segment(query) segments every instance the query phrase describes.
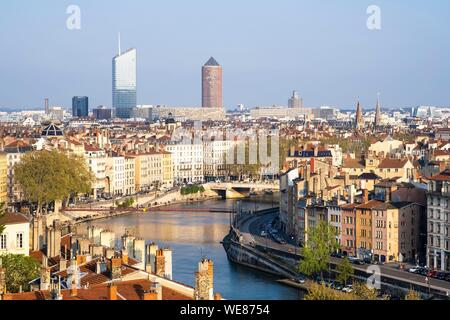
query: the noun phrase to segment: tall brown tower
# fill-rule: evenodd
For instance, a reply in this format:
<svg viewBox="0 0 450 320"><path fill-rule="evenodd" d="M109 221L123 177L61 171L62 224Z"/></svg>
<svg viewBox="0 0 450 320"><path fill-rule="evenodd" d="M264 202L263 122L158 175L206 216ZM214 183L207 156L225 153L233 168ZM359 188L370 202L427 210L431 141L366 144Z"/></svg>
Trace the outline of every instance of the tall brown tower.
<svg viewBox="0 0 450 320"><path fill-rule="evenodd" d="M375 121L374 125L376 129L377 128L380 127L381 123L381 108L379 96L378 96L376 108Z"/></svg>
<svg viewBox="0 0 450 320"><path fill-rule="evenodd" d="M223 108L222 93L222 68L216 60L212 56L202 68L202 108Z"/></svg>
<svg viewBox="0 0 450 320"><path fill-rule="evenodd" d="M358 101L356 113L356 127L358 130L362 130L364 127L363 111L359 101Z"/></svg>

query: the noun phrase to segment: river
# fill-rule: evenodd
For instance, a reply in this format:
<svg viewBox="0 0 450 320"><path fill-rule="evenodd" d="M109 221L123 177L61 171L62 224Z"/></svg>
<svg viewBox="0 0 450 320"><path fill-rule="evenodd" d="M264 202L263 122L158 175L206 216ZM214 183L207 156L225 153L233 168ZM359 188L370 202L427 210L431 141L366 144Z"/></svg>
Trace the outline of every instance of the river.
<svg viewBox="0 0 450 320"><path fill-rule="evenodd" d="M298 300L302 298L302 294L299 290L276 283L277 278L267 274L231 263L227 258L225 251L220 243L228 232L230 217L229 213L216 213L202 212L201 210L207 208L233 208L237 206L237 201L231 200L224 201L215 200L198 203L178 205L170 207L180 209L189 209L189 211L138 213L125 215L83 224L78 230L84 232L90 224L115 232L118 238L127 230L133 235L144 239L148 242L155 242L161 247L169 247L173 249L173 277L175 281L194 286L194 274L197 270L199 261L204 257L213 259L215 266L215 292L220 292L225 299L234 300ZM241 207L248 209L262 209L272 207L273 202L272 196L266 196L256 200L240 200ZM197 207L200 211L191 211Z"/></svg>

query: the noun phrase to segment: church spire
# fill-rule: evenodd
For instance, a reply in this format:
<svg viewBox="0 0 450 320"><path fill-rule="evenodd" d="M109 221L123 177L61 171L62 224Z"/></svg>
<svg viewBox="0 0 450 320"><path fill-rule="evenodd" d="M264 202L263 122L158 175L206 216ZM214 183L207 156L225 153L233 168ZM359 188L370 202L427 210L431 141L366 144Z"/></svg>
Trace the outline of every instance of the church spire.
<svg viewBox="0 0 450 320"><path fill-rule="evenodd" d="M378 93L377 100L376 110L375 117L375 128L378 128L381 124L381 112L380 97L380 93Z"/></svg>
<svg viewBox="0 0 450 320"><path fill-rule="evenodd" d="M364 128L363 110L362 109L360 102L358 101L357 105L356 114L356 128L359 129L359 130Z"/></svg>

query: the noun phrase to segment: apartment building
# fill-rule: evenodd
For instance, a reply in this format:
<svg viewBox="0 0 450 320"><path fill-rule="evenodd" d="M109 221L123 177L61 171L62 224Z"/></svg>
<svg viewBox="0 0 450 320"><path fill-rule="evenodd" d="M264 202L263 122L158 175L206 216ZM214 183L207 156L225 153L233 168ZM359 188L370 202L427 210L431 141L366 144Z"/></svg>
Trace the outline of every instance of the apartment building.
<svg viewBox="0 0 450 320"><path fill-rule="evenodd" d="M427 252L426 256L427 260L427 265L432 268L444 271L450 271L450 213L450 169L443 172L430 178L428 185L427 204L428 206L427 211L428 227Z"/></svg>
<svg viewBox="0 0 450 320"><path fill-rule="evenodd" d="M106 178L108 186L109 193L116 196L121 196L126 194L125 189L126 172L125 171L125 158L120 156L112 156L106 158Z"/></svg>
<svg viewBox="0 0 450 320"><path fill-rule="evenodd" d="M173 172L173 179L176 184L195 183L202 183L204 180L204 165L203 161L204 157L203 143L168 142L165 150L172 154Z"/></svg>
<svg viewBox="0 0 450 320"><path fill-rule="evenodd" d="M92 189L93 190L94 200L100 195L105 192L107 188L106 169L106 155L105 151L96 147L89 145L85 145L84 148L85 152L84 157L89 168L95 178Z"/></svg>

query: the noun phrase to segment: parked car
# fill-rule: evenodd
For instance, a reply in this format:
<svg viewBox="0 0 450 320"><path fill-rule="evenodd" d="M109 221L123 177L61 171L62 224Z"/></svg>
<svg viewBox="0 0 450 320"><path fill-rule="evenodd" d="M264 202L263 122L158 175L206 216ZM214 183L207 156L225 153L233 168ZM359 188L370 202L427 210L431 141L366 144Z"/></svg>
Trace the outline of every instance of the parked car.
<svg viewBox="0 0 450 320"><path fill-rule="evenodd" d="M419 266L415 266L417 267L413 267L409 269L408 268L408 272L416 274L420 272L421 271L421 267Z"/></svg>
<svg viewBox="0 0 450 320"><path fill-rule="evenodd" d="M333 287L335 290L342 291L344 289L344 285L339 282L335 282L333 285Z"/></svg>
<svg viewBox="0 0 450 320"><path fill-rule="evenodd" d="M435 276L435 278L441 280L445 280L446 274L445 272L437 272Z"/></svg>
<svg viewBox="0 0 450 320"><path fill-rule="evenodd" d="M447 273L445 277L445 281L450 282L450 273Z"/></svg>
<svg viewBox="0 0 450 320"><path fill-rule="evenodd" d="M342 290L343 292L350 293L353 291L353 287L352 285L349 285L345 286Z"/></svg>
<svg viewBox="0 0 450 320"><path fill-rule="evenodd" d="M427 273L427 277L430 278L436 278L437 272L438 271L430 271Z"/></svg>
<svg viewBox="0 0 450 320"><path fill-rule="evenodd" d="M364 261L355 257L349 257L349 261L354 264L360 265L364 265Z"/></svg>

